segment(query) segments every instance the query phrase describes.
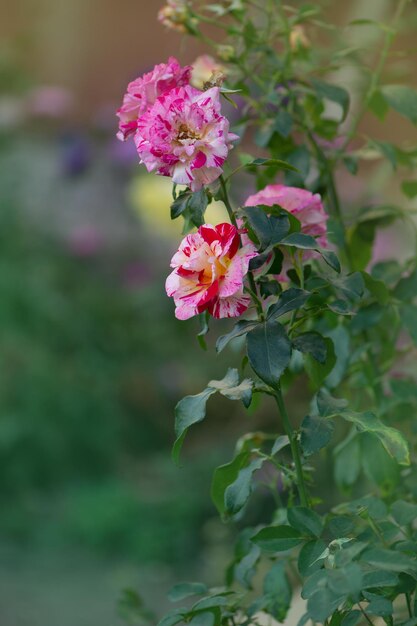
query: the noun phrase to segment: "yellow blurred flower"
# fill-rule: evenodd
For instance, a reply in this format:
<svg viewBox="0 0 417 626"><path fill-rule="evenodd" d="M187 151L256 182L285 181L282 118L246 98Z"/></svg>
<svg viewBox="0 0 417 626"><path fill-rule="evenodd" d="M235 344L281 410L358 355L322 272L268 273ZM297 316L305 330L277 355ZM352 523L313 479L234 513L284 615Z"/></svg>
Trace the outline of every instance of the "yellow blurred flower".
<svg viewBox="0 0 417 626"><path fill-rule="evenodd" d="M224 74L225 68L210 55L205 54L196 58L192 65L191 85L196 88L202 90L206 87L204 86L211 81L213 75Z"/></svg>

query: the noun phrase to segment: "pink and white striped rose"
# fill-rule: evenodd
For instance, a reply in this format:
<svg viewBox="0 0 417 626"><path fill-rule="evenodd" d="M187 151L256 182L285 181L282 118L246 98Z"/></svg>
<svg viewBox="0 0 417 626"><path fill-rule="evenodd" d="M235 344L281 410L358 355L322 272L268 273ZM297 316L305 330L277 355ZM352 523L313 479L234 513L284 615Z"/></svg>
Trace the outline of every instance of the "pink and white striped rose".
<svg viewBox="0 0 417 626"><path fill-rule="evenodd" d="M117 135L120 140L124 141L132 134L136 132L138 119L142 115L153 105L158 97L175 88L189 84L192 69L191 66L182 67L175 57L170 57L167 63L163 63L155 66L153 70L136 79L128 84L127 91L124 96L122 106L118 109L117 114L119 118L119 131Z"/></svg>
<svg viewBox="0 0 417 626"><path fill-rule="evenodd" d="M174 89L159 97L151 108L139 119L135 139L137 150L141 160L149 172L154 171L160 175L171 177L174 183L186 185L196 192L205 185L210 184L222 174L222 166L237 136L229 132L229 121L221 115L220 91L216 86L202 93L190 85Z"/></svg>
<svg viewBox="0 0 417 626"><path fill-rule="evenodd" d="M250 297L243 293L244 279L248 271L249 262L257 253L255 246L250 242L241 248L238 230L233 225L223 223L216 226L206 224L200 227L196 233L187 235L181 243L178 251L171 260L171 265L174 269L166 281L166 291L168 296L173 297L176 307L175 316L182 321L207 310L215 318L235 317L241 315L250 305Z"/></svg>

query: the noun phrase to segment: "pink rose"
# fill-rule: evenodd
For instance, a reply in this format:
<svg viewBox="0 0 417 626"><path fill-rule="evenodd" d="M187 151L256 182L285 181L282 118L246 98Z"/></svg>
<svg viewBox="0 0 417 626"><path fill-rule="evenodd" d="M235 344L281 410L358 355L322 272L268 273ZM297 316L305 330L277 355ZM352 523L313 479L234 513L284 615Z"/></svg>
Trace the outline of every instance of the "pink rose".
<svg viewBox="0 0 417 626"><path fill-rule="evenodd" d="M250 305L250 298L243 293L243 283L248 270L249 262L257 253L254 245L250 243L239 248L240 241L238 231L235 227L227 223L223 223L216 226L206 224L200 227L197 233L187 235L181 243L178 251L171 260L171 267L175 268L166 281L166 291L168 296L173 297L176 307L175 315L178 319L185 320L206 310L215 318L236 317L243 313Z"/></svg>
<svg viewBox="0 0 417 626"><path fill-rule="evenodd" d="M137 127L138 118L146 112L154 103L158 97L174 88L188 84L191 76L191 66L182 67L174 57L170 57L167 64L159 64L151 71L129 83L126 94L124 95L122 107L117 112L119 119L119 131L117 135L120 140L124 141L128 136L136 131Z"/></svg>
<svg viewBox="0 0 417 626"><path fill-rule="evenodd" d="M306 190L299 188L277 184L275 185L269 185L262 190L255 194L250 196L245 202L245 206L268 205L266 206L278 205L295 216L300 221L302 233L316 237L319 246L323 248L328 248L327 231L326 224L328 217L325 211L319 194L314 194ZM291 268L290 257L284 253L284 259L282 271L279 280L286 280L285 274L287 269ZM313 251L303 251L303 258L318 258L319 254Z"/></svg>
<svg viewBox="0 0 417 626"><path fill-rule="evenodd" d="M154 171L161 175L171 177L174 183L188 185L192 191L197 191L205 185L210 184L222 174L222 166L232 146L231 142L239 137L230 133L228 120L220 114L220 90L215 86L204 93L190 86L175 88L158 98L151 109L139 119L135 140L139 156L149 172Z"/></svg>

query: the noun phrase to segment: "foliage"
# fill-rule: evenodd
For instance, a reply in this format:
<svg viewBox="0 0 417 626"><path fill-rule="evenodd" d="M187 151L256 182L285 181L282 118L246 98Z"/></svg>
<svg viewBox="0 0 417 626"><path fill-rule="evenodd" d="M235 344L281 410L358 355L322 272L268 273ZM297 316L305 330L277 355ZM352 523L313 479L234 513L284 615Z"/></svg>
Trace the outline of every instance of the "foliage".
<svg viewBox="0 0 417 626"><path fill-rule="evenodd" d="M231 400L241 400L252 408L262 393L274 400L280 415L277 433L256 431L239 438L234 458L214 471L211 498L223 519L240 524L241 535L222 587L208 589L193 582L170 594L174 600L202 595L191 605L174 610L160 621L160 626L184 623L206 626L261 623L264 612L280 622L286 618L297 585L306 604L300 626L307 622L351 626L381 618L388 624L416 624L415 601L417 575L415 448L416 381L412 374L393 375L403 353L399 341L406 337L407 351L414 350L417 339L416 257L401 264L395 260L370 265L377 228L400 218L416 231L406 200L415 196L416 147L379 142L358 129L368 111L383 120L390 111L405 118L412 131L417 123L417 91L406 85L384 83L383 72L393 41L407 12L407 0L398 0L387 25L362 19L348 25L349 30L370 26L380 31L383 41L375 66L369 64L370 50L345 48L337 26L327 22L317 3L289 6L277 0L263 2L241 0L211 4L185 3L184 30L211 45L226 64L224 94L230 101L239 92L240 107L234 129L245 143L254 142L254 155L244 153L231 158L223 178L200 192L179 192L171 208L172 219L184 214L186 232L202 224L205 207L214 198L223 200L233 225L240 225L259 253L250 266L246 288L257 314L250 312L217 340L217 352L225 351L237 338L245 349L240 372L231 368L222 381L211 381L202 393L182 399L177 406L174 456L177 461L189 427L205 419L207 399L217 391ZM278 205L232 208L228 190L244 172L253 176L258 189L278 180L322 194L329 217L328 233L335 249L323 249L314 236L302 232L299 219ZM398 206L379 205L347 211L341 201L337 182L342 171L353 177L371 155L400 170L405 201ZM338 494L334 507L313 497L317 454L327 455ZM274 511L262 510L254 526L246 515L266 469L274 476L266 484L275 501ZM284 395L307 384L311 392L310 412L302 420L288 414ZM358 95L333 82L331 74L352 64L363 76L364 89ZM215 41L205 34L205 23L223 30L227 41ZM290 259L289 282L280 281L283 259ZM315 43L328 36L326 49ZM245 378L250 365L254 379ZM262 585L253 583L262 574ZM350 103L361 102L355 111Z"/></svg>

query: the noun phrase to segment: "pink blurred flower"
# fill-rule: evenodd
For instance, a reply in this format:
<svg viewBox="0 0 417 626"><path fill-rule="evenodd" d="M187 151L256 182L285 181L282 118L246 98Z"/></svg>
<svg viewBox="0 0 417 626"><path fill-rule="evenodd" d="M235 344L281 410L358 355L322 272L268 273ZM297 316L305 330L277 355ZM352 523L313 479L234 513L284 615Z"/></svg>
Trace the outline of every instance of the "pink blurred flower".
<svg viewBox="0 0 417 626"><path fill-rule="evenodd" d="M203 93L190 86L176 88L158 98L152 108L139 119L135 140L139 156L149 172L154 171L160 175L172 177L174 183L188 185L192 191L196 191L217 179L222 173L222 166L232 146L231 142L239 137L230 133L228 120L220 114L220 92L217 86Z"/></svg>
<svg viewBox="0 0 417 626"><path fill-rule="evenodd" d="M173 297L176 307L175 315L178 319L185 320L206 310L216 318L235 317L243 313L250 305L250 298L243 293L243 283L248 270L249 262L257 253L254 245L250 243L239 248L240 240L238 230L227 222L215 226L208 224L201 226L197 233L188 235L182 241L178 251L171 260L171 267L175 268L166 281L166 291L168 296Z"/></svg>
<svg viewBox="0 0 417 626"><path fill-rule="evenodd" d="M153 70L136 79L128 84L127 91L124 96L122 106L118 109L117 114L119 118L119 131L117 135L120 140L125 141L128 136L136 131L137 127L138 118L146 112L155 102L158 97L174 88L188 84L191 76L191 66L181 67L178 61L174 57L170 57L167 64L163 63L155 66Z"/></svg>
<svg viewBox="0 0 417 626"><path fill-rule="evenodd" d="M308 235L316 237L318 245L324 248L328 248L327 231L326 224L328 217L324 209L320 194L314 194L309 191L299 188L277 184L275 185L269 185L257 193L248 197L244 206L254 206L263 204L269 206L278 205L296 217L301 222L301 232ZM303 251L303 259L315 258L319 258L319 253L312 251ZM290 258L284 252L283 272L291 267ZM279 277L279 280L287 280L283 273Z"/></svg>

